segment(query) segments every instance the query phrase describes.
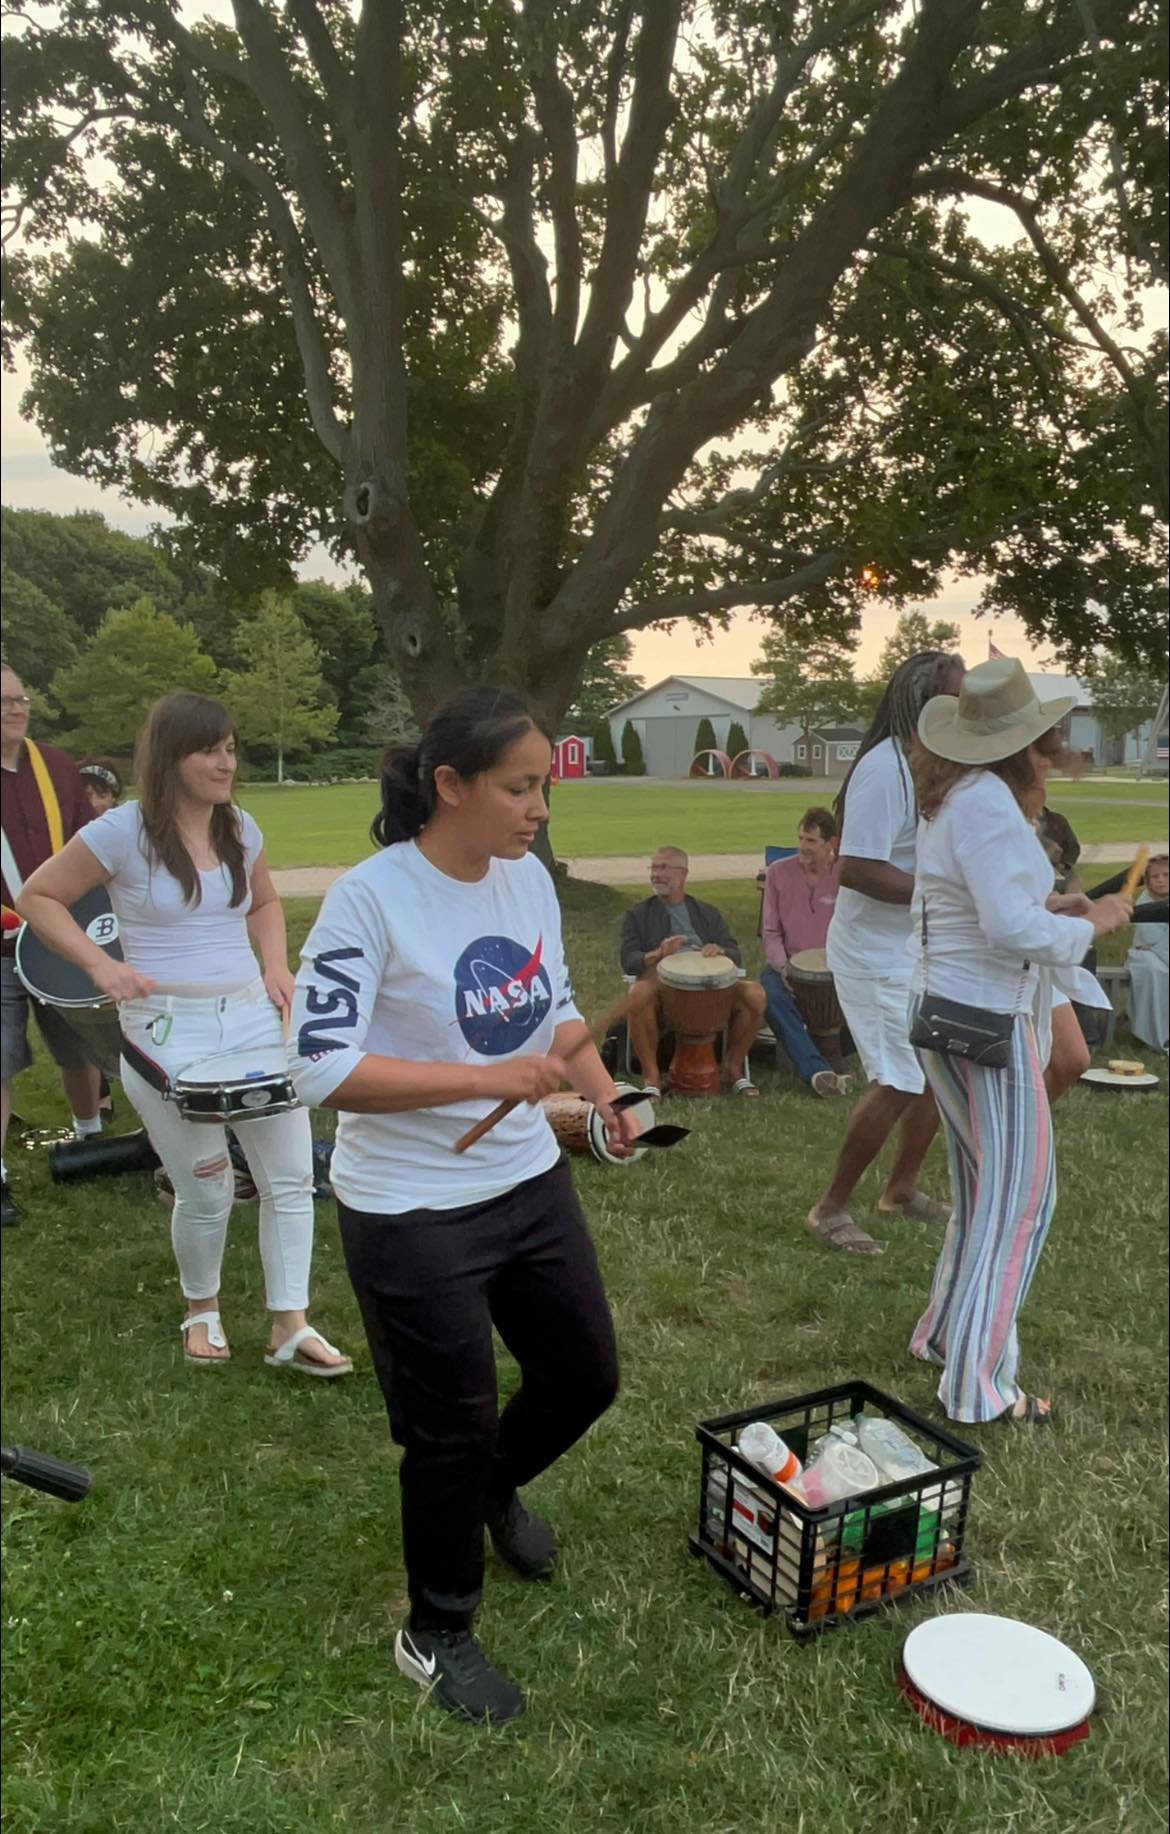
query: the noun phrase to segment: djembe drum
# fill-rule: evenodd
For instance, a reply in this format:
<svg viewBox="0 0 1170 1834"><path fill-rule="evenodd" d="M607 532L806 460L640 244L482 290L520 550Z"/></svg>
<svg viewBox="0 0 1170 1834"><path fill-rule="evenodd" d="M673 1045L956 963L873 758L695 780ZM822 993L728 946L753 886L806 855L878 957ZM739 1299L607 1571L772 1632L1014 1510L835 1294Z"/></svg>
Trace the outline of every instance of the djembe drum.
<svg viewBox="0 0 1170 1834"><path fill-rule="evenodd" d="M786 977L796 1006L815 1045L835 1071L840 1072L843 1066L840 1047L840 1036L844 1018L835 993L833 976L827 965L826 951L819 949L799 951L789 959Z"/></svg>
<svg viewBox="0 0 1170 1834"><path fill-rule="evenodd" d="M669 1073L671 1094L700 1096L719 1093L721 1078L714 1045L728 1025L740 972L732 960L725 955L707 956L687 950L664 957L657 965L659 993L665 1024L675 1034L676 1046Z"/></svg>

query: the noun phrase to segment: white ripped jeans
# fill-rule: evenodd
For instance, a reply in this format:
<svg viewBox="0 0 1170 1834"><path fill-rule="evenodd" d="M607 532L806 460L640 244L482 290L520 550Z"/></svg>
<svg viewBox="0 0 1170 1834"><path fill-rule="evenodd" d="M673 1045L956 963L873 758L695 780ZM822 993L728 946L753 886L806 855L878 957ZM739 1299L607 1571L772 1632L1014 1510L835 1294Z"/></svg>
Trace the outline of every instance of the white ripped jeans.
<svg viewBox="0 0 1170 1834"><path fill-rule="evenodd" d="M139 1114L173 1184L172 1238L183 1294L190 1300L208 1299L219 1292L221 1267L235 1182L223 1126L189 1121L123 1059L121 1067L124 1088ZM279 1115L231 1123L259 1194L259 1240L268 1308L276 1312L307 1309L314 1226L311 1122L308 1111L300 1108ZM238 992L202 997L157 994L122 1004L118 1013L124 1035L173 1078L195 1063L222 1052L255 1049L284 1062L285 1050L281 1017L259 980Z"/></svg>

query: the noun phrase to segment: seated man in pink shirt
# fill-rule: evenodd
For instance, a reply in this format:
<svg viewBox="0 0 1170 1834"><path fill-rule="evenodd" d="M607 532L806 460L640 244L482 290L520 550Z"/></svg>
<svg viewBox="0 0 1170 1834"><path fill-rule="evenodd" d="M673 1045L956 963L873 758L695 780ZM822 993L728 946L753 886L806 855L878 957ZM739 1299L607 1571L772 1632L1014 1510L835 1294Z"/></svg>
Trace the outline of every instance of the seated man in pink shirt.
<svg viewBox="0 0 1170 1834"><path fill-rule="evenodd" d="M775 862L766 873L763 902L762 933L767 965L760 979L765 992L768 1024L788 1054L798 1075L821 1097L849 1092L850 1080L835 1073L811 1038L787 983L786 966L792 956L809 949L823 949L838 893L837 832L835 820L829 809L817 807L808 809L798 827L798 854Z"/></svg>

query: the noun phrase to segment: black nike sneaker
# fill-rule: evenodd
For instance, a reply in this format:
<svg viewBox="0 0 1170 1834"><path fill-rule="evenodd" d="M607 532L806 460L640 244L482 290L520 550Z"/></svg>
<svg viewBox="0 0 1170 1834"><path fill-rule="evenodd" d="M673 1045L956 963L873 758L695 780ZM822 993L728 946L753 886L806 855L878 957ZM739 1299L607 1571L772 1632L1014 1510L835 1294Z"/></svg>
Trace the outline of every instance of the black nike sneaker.
<svg viewBox="0 0 1170 1834"><path fill-rule="evenodd" d="M422 1630L405 1627L398 1632L395 1644L395 1663L401 1673L431 1691L436 1702L453 1715L464 1720L498 1726L518 1717L525 1709L525 1696L505 1671L489 1663L479 1643L469 1629Z"/></svg>
<svg viewBox="0 0 1170 1834"><path fill-rule="evenodd" d="M496 1551L505 1562L525 1579L546 1580L552 1577L556 1567L558 1550L555 1535L550 1524L527 1511L517 1491L513 1491L503 1503L489 1503L485 1516L485 1523Z"/></svg>

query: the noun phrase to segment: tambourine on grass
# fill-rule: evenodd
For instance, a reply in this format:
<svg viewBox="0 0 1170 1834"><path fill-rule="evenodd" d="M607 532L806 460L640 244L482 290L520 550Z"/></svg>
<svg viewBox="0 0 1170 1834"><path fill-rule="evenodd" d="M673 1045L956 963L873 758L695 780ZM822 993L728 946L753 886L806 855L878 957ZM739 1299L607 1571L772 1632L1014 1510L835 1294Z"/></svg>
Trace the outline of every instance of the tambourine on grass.
<svg viewBox="0 0 1170 1834"><path fill-rule="evenodd" d="M1089 1737L1089 1719L1097 1698L1092 1674L1078 1655L1050 1634L1018 1620L994 1615L962 1612L938 1617L917 1626L905 1640L898 1672L899 1687L923 1722L959 1748L974 1747L996 1754L1036 1759L1063 1755Z"/></svg>

